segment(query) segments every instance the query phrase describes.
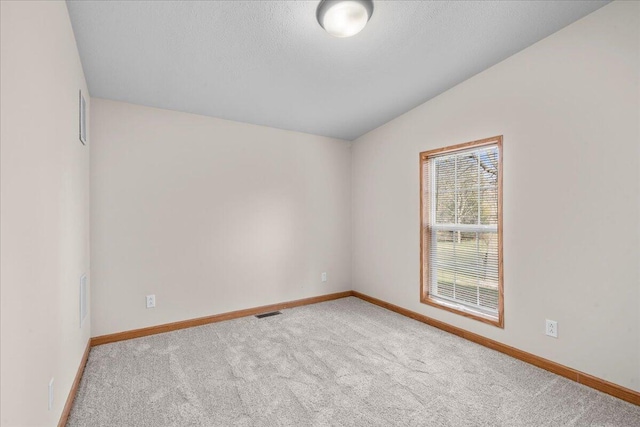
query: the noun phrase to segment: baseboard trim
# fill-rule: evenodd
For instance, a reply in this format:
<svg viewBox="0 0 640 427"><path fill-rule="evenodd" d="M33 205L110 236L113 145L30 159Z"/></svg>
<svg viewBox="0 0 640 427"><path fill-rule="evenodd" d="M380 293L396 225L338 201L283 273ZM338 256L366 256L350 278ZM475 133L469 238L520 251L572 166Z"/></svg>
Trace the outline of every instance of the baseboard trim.
<svg viewBox="0 0 640 427"><path fill-rule="evenodd" d="M91 342L88 341L83 355L80 364L70 391L69 393L58 424L58 427L65 427L72 408L75 397L86 365L90 351L91 346Z"/></svg>
<svg viewBox="0 0 640 427"><path fill-rule="evenodd" d="M579 383L636 405L640 405L640 392L635 391L554 362L527 352L487 338L418 313L353 290L352 295L365 301L429 325L505 354Z"/></svg>
<svg viewBox="0 0 640 427"><path fill-rule="evenodd" d="M445 331L551 372L633 404L640 406L640 392L635 391L524 351L432 318L356 291L347 291L246 309L166 324L95 337L90 340L82 360L79 370L68 398L58 427L63 427L69 415L89 352L89 347L182 329L250 316L266 312L307 305L353 296L373 304Z"/></svg>
<svg viewBox="0 0 640 427"><path fill-rule="evenodd" d="M302 299L230 312L187 320L138 329L111 334L99 336L91 338L91 347L109 343L131 339L193 327L254 315L266 312L273 311L318 303L353 296L353 291L340 292Z"/></svg>

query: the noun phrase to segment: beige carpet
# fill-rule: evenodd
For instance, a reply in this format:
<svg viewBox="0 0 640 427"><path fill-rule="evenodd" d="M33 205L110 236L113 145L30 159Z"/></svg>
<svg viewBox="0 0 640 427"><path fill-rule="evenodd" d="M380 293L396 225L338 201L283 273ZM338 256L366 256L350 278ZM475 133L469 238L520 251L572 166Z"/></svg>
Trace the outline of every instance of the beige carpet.
<svg viewBox="0 0 640 427"><path fill-rule="evenodd" d="M478 345L354 298L348 298L284 311L281 315L260 319L250 317L101 346L92 349L67 426L323 426L327 425L354 426L640 426L640 408Z"/></svg>

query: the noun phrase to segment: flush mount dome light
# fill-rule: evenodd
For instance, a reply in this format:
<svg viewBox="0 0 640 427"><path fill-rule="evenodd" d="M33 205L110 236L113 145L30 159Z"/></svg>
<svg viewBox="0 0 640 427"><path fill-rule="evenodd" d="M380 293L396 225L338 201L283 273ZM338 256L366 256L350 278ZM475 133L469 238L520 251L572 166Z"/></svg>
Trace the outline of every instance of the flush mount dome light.
<svg viewBox="0 0 640 427"><path fill-rule="evenodd" d="M317 19L320 25L330 34L337 37L349 37L358 33L365 27L373 12L373 0L322 0L318 6L317 11Z"/></svg>

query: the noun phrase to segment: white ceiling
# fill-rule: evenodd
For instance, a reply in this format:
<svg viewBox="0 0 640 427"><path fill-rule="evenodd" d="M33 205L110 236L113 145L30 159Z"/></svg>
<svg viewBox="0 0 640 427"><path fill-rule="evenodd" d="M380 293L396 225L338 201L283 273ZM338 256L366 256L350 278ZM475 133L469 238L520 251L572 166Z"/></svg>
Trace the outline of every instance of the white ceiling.
<svg viewBox="0 0 640 427"><path fill-rule="evenodd" d="M91 96L352 140L377 127L556 31L604 5L607 1L374 1L375 9L370 22L361 33L351 38L341 39L330 36L318 25L314 12L319 1L149 1L68 1L68 7Z"/></svg>

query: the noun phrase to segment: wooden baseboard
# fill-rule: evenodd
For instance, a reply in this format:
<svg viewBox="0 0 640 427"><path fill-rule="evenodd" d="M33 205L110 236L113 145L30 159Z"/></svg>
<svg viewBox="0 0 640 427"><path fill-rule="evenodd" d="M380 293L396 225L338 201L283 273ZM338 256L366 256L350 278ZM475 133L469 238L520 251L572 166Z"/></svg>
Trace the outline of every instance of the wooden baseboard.
<svg viewBox="0 0 640 427"><path fill-rule="evenodd" d="M352 295L373 304L453 334L478 344L482 345L528 363L589 387L611 395L622 400L635 404L640 406L640 392L635 391L554 362L524 351L490 339L418 313L353 290Z"/></svg>
<svg viewBox="0 0 640 427"><path fill-rule="evenodd" d="M61 417L58 423L58 427L65 427L72 408L75 397L86 365L90 351L91 346L89 341L88 341L77 372L73 383L62 412Z"/></svg>
<svg viewBox="0 0 640 427"><path fill-rule="evenodd" d="M150 327L95 337L90 340L90 347L104 344L172 331L197 326L254 315L266 312L312 304L353 296L373 304L429 325L461 337L569 379L636 405L640 405L640 392L635 391L593 376L527 352L490 339L418 313L356 291L346 291L337 293L308 298L225 313ZM77 376L64 409L59 425L61 427L65 425L88 355L89 346L83 357Z"/></svg>
<svg viewBox="0 0 640 427"><path fill-rule="evenodd" d="M341 292L269 305L246 309L193 319L165 324L95 337L91 339L91 347L114 342L147 336L182 329L249 316L272 311L312 304L353 296L353 291Z"/></svg>

